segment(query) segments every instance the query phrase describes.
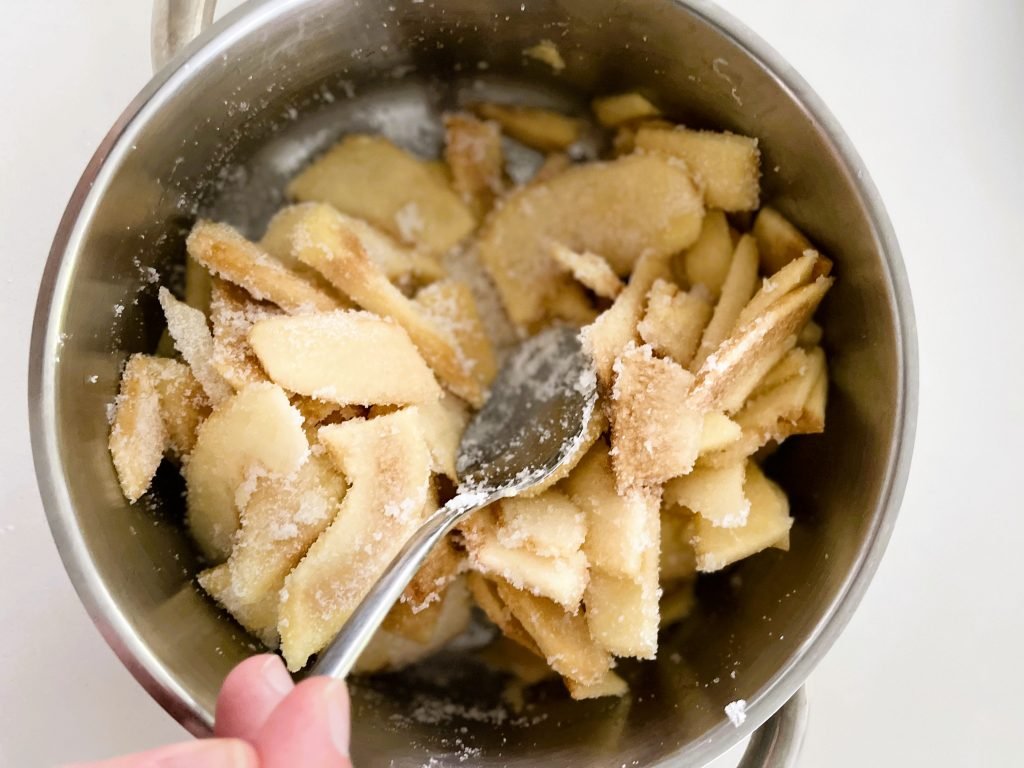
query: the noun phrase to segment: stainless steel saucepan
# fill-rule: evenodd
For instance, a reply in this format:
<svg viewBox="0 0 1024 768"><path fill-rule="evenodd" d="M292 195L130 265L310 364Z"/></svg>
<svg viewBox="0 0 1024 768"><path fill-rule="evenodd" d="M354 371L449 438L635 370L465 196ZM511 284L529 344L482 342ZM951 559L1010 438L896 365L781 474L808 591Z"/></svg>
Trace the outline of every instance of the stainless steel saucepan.
<svg viewBox="0 0 1024 768"><path fill-rule="evenodd" d="M502 714L498 681L454 654L407 673L352 682L354 760L360 767L436 765L529 766L703 765L761 727L745 758L747 765L792 765L806 715L801 686L851 616L879 561L896 517L910 461L917 382L912 308L898 245L877 193L844 133L805 82L765 43L708 1L686 0L252 0L204 32L212 17L213 0L158 0L154 20L154 60L161 68L104 138L75 191L53 242L38 301L31 351L30 405L35 463L47 514L67 570L101 632L136 677L173 716L198 736L209 732L217 690L230 668L258 645L193 587L197 558L181 526L181 484L173 472L158 476L159 503L128 506L121 495L107 451L107 407L116 392L120 367L128 353L152 350L163 327L155 296L155 275L173 276L182 263L184 235L198 214L229 220L254 236L282 201L283 181L345 131L381 131L415 151L432 154L440 147L439 113L482 95L582 111L591 95L638 88L686 124L729 129L761 138L765 198L798 223L834 260L838 282L821 310L833 377L826 435L792 441L774 460L773 470L790 491L796 520L790 553L766 552L700 584L697 615L664 634L657 662L623 666L633 688L628 699L573 702L553 689L521 714ZM556 45L566 65L560 72L522 53L545 38ZM724 714L727 703L745 699L747 720L735 727Z"/></svg>

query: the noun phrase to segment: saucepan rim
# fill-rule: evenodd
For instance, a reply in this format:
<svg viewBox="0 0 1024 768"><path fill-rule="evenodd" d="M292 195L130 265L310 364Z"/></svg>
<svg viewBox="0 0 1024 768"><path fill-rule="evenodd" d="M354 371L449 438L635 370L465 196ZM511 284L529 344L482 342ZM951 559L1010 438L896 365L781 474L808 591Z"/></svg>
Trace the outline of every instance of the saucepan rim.
<svg viewBox="0 0 1024 768"><path fill-rule="evenodd" d="M86 231L114 173L145 125L177 91L218 59L221 52L307 0L249 0L203 33L149 81L114 124L93 155L73 193L57 229L41 281L32 331L28 391L32 449L42 501L58 550L76 591L104 638L135 678L171 716L195 735L209 735L213 716L181 685L136 632L92 563L64 480L58 442L55 373L71 280ZM728 13L707 0L665 0L696 14L752 57L819 127L840 159L870 217L887 280L885 289L897 336L895 421L878 506L871 511L872 523L836 598L796 653L747 706L747 721L737 729L725 722L709 731L690 754L700 765L725 752L775 713L799 688L850 619L877 568L893 528L909 472L917 409L917 343L911 295L897 239L876 187L842 128L812 89L776 51Z"/></svg>

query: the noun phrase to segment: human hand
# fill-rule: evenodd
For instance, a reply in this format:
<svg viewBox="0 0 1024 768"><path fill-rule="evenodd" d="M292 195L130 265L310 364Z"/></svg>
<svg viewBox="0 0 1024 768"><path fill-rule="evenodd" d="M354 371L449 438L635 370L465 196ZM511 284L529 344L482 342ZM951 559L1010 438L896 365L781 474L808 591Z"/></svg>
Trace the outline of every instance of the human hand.
<svg viewBox="0 0 1024 768"><path fill-rule="evenodd" d="M217 700L214 732L215 738L187 742L101 762L75 765L66 768L295 768L352 768L348 753L350 728L348 695L344 682L323 677L310 678L295 686L278 656L265 654L244 660L227 677Z"/></svg>

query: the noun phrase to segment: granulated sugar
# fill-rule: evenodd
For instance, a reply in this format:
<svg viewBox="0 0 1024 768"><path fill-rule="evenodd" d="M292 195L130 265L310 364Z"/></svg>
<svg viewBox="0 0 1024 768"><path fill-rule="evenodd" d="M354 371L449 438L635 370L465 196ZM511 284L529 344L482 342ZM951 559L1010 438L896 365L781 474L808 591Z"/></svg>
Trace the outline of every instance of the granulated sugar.
<svg viewBox="0 0 1024 768"><path fill-rule="evenodd" d="M426 725L443 725L458 721L469 721L494 726L506 725L523 728L539 724L546 719L547 714L525 715L516 716L504 705L499 705L489 709L461 704L450 700L422 694L416 694L410 703L408 714L392 714L390 720L394 723L407 726L415 724Z"/></svg>
<svg viewBox="0 0 1024 768"><path fill-rule="evenodd" d="M747 716L746 711L747 702L742 699L728 703L724 710L731 723L738 728L745 722Z"/></svg>
<svg viewBox="0 0 1024 768"><path fill-rule="evenodd" d="M423 230L424 226L423 219L418 206L415 201L411 201L395 212L395 223L403 241L410 243L416 242L417 238Z"/></svg>

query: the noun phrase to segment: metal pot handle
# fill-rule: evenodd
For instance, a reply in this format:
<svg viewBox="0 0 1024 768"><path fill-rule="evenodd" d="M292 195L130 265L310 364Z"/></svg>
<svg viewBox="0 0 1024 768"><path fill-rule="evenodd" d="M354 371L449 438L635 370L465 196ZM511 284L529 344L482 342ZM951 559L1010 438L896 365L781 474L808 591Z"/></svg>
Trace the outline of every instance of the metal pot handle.
<svg viewBox="0 0 1024 768"><path fill-rule="evenodd" d="M213 23L216 0L154 0L151 25L151 59L154 72L160 71L174 55Z"/></svg>
<svg viewBox="0 0 1024 768"><path fill-rule="evenodd" d="M752 735L738 768L794 768L806 729L808 709L806 692L802 687L790 700ZM151 28L151 58L154 71L160 70L178 52L212 23L217 0L154 0Z"/></svg>
<svg viewBox="0 0 1024 768"><path fill-rule="evenodd" d="M774 715L752 734L749 743L737 768L795 768L806 730L809 710L806 689L802 686Z"/></svg>

